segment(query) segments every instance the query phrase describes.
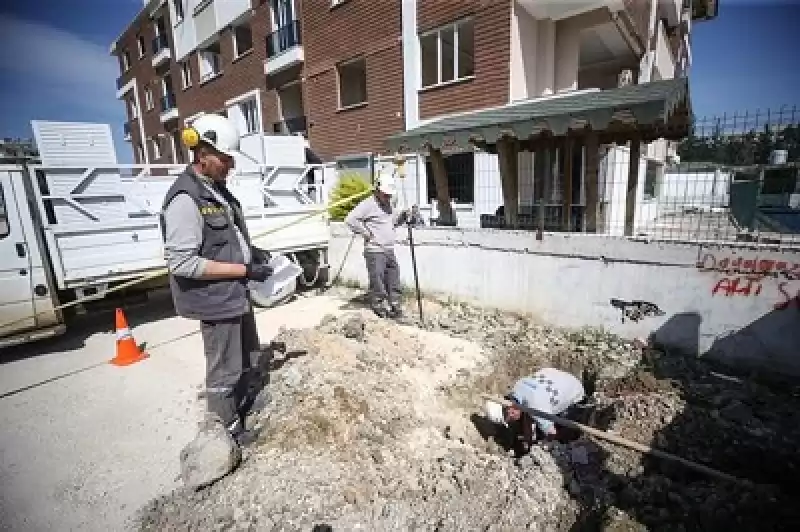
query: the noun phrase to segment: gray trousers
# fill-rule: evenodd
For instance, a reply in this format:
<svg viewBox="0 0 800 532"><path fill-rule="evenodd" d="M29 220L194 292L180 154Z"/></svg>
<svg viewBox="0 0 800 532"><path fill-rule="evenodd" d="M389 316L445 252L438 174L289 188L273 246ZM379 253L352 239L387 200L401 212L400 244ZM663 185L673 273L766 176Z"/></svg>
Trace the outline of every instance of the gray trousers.
<svg viewBox="0 0 800 532"><path fill-rule="evenodd" d="M401 293L398 264L393 250L376 251L369 251L364 253L368 275L370 303L374 309L382 307L387 300L392 307L398 306L401 298Z"/></svg>
<svg viewBox="0 0 800 532"><path fill-rule="evenodd" d="M252 370L256 370L259 364L260 346L254 315L251 309L248 313L232 319L200 322L206 360L206 383L207 407L210 412L219 416L227 428L234 433L244 428L244 418L246 414L239 409L247 394Z"/></svg>

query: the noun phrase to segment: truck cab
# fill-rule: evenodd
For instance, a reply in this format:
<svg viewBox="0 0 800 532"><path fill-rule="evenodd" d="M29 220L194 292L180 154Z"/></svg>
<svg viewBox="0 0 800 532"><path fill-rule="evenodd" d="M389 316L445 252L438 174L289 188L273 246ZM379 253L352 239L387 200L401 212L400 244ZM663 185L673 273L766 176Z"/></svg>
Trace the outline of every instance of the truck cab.
<svg viewBox="0 0 800 532"><path fill-rule="evenodd" d="M21 164L0 164L0 346L12 345L59 334L65 330L61 313L56 310L58 302L48 261L44 254L43 235L36 231L35 215L37 211L30 195L31 184Z"/></svg>

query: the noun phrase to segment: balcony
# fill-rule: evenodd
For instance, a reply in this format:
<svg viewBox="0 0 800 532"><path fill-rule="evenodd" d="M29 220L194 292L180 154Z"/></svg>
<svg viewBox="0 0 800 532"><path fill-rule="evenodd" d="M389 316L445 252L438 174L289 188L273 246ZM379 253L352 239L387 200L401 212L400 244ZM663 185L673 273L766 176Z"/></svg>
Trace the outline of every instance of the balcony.
<svg viewBox="0 0 800 532"><path fill-rule="evenodd" d="M133 89L135 84L135 78L131 78L126 81L126 75L124 74L116 79L116 85L116 98L120 99L127 93Z"/></svg>
<svg viewBox="0 0 800 532"><path fill-rule="evenodd" d="M297 117L284 119L283 121L274 123L272 128L274 134L289 135L295 135L300 134L305 136L307 129L307 116L299 116Z"/></svg>
<svg viewBox="0 0 800 532"><path fill-rule="evenodd" d="M176 100L174 93L169 93L160 99L160 119L162 123L177 119L179 115L177 107Z"/></svg>
<svg viewBox="0 0 800 532"><path fill-rule="evenodd" d="M171 52L167 35L166 34L162 34L155 37L152 42L153 57L152 58L152 66L155 68L165 61L169 60L171 57Z"/></svg>
<svg viewBox="0 0 800 532"><path fill-rule="evenodd" d="M267 36L266 41L266 48L265 75L272 75L303 62L304 60L304 53L302 45L300 22L295 20L272 33Z"/></svg>
<svg viewBox="0 0 800 532"><path fill-rule="evenodd" d="M532 16L538 19L549 19L556 21L575 16L593 9L599 8L612 3L608 0L575 0L568 2L546 2L539 0L517 0L517 3L527 11Z"/></svg>
<svg viewBox="0 0 800 532"><path fill-rule="evenodd" d="M123 125L123 137L125 141L130 141L131 139L131 126L130 122L125 122Z"/></svg>
<svg viewBox="0 0 800 532"><path fill-rule="evenodd" d="M692 12L692 21L703 21L712 20L716 18L718 14L718 0L699 0L691 2L684 0L683 4L684 8L691 8Z"/></svg>

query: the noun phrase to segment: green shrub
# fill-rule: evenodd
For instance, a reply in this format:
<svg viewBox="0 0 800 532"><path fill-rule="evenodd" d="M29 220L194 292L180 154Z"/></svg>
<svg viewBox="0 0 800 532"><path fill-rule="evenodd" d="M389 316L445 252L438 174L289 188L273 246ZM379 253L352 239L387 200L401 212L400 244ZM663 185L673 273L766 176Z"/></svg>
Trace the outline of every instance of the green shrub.
<svg viewBox="0 0 800 532"><path fill-rule="evenodd" d="M343 174L331 191L329 201L332 206L328 210L331 220L338 221L342 221L357 204L371 193L373 189L371 184L358 174ZM337 205L332 204L349 197L354 197L350 200Z"/></svg>

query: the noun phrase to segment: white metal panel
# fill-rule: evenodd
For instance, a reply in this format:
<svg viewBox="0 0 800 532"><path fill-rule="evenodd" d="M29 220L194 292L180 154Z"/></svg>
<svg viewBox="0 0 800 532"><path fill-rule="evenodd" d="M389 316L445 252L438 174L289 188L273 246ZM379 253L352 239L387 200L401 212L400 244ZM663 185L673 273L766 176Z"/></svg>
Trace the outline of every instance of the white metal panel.
<svg viewBox="0 0 800 532"><path fill-rule="evenodd" d="M59 167L35 166L33 170L42 174L50 191L35 189L56 276L60 288L78 287L100 282L130 278L165 266L159 216L164 196L176 174L183 170L184 165L119 165L113 168ZM297 224L256 239L259 246L274 251L293 251L326 247L329 237L327 223L322 216L306 217L320 208L317 195L309 196L305 177L322 168L310 166L260 166L251 172L239 172L229 177L228 188L242 203L249 230L254 237L293 222Z"/></svg>
<svg viewBox="0 0 800 532"><path fill-rule="evenodd" d="M217 22L217 26L221 28L232 23L250 10L252 0L224 0L214 2L216 11Z"/></svg>
<svg viewBox="0 0 800 532"><path fill-rule="evenodd" d="M42 164L50 166L93 165L117 165L117 158L110 126L105 124L70 122L39 121L35 120L31 123Z"/></svg>
<svg viewBox="0 0 800 532"><path fill-rule="evenodd" d="M305 153L306 143L304 137L293 135L267 135L263 137L265 158L266 156L265 164L276 166L297 166L297 161L305 161Z"/></svg>

